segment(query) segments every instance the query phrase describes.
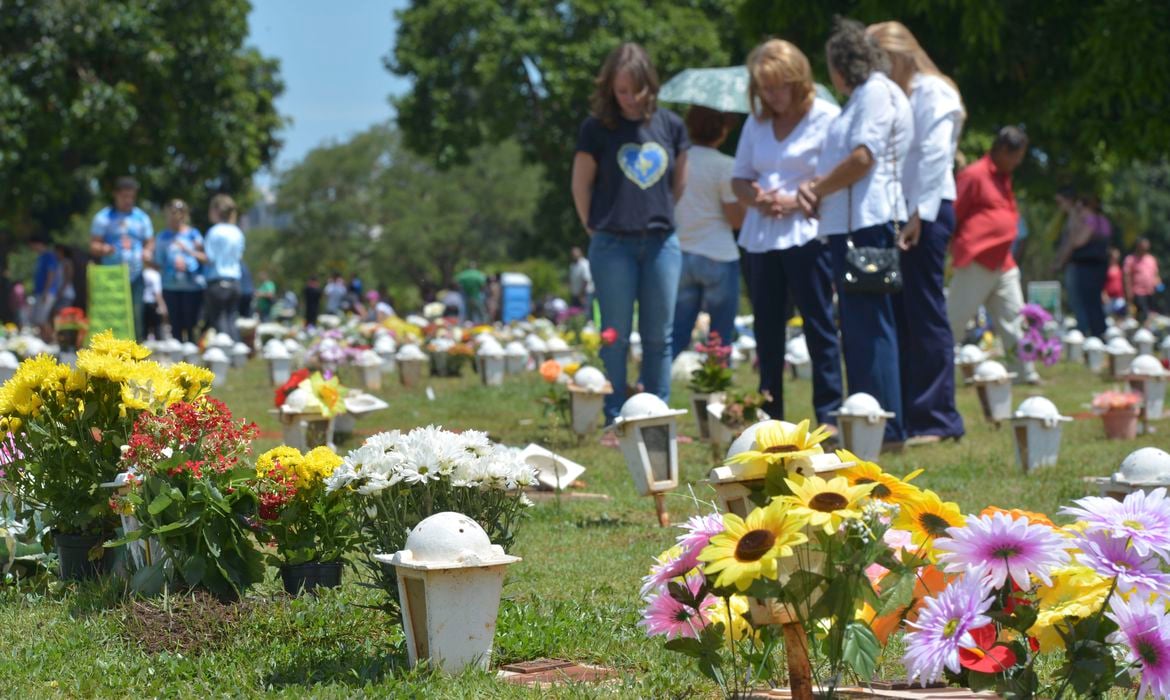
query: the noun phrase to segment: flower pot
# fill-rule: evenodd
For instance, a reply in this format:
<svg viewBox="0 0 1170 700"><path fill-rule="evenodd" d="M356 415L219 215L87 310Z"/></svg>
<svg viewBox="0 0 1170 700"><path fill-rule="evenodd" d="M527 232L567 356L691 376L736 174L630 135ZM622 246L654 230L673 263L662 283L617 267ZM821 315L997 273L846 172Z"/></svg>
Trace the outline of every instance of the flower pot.
<svg viewBox="0 0 1170 700"><path fill-rule="evenodd" d="M1128 440L1136 438L1138 426L1139 410L1136 406L1129 408L1116 408L1110 409L1100 414L1101 416L1107 439Z"/></svg>
<svg viewBox="0 0 1170 700"><path fill-rule="evenodd" d="M105 537L100 534L70 534L55 532L53 536L59 559L59 575L62 580L77 581L94 579L107 572L110 550L102 549L100 558L91 560L89 556L95 547L101 547Z"/></svg>
<svg viewBox="0 0 1170 700"><path fill-rule="evenodd" d="M341 581L342 565L340 561L326 562L320 562L315 561L294 565L280 565L280 574L285 591L291 595L313 594L317 588L335 588L340 586Z"/></svg>
<svg viewBox="0 0 1170 700"><path fill-rule="evenodd" d="M710 403L723 403L725 394L722 392L715 392L711 393L698 393L692 394L691 398L692 408L699 434L700 439L705 440L709 440L711 436L707 411L707 405Z"/></svg>

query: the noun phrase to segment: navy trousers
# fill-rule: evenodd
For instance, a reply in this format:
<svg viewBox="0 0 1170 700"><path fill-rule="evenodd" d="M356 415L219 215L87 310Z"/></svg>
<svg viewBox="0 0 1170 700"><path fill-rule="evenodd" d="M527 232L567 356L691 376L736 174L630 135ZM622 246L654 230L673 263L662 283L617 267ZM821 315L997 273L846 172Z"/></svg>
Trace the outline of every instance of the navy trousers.
<svg viewBox="0 0 1170 700"><path fill-rule="evenodd" d="M955 222L952 202L943 200L935 221L923 221L918 245L902 253L901 266L904 279L903 291L895 297L895 314L897 319L904 426L907 436L959 437L965 433L962 417L956 408L955 393L954 341L947 314L944 292L944 269L946 255Z"/></svg>
<svg viewBox="0 0 1170 700"><path fill-rule="evenodd" d="M828 414L838 409L842 401L842 379L840 347L833 317L832 261L829 246L818 239L801 246L780 251L746 254L749 271L749 291L753 307L760 374L760 391L768 391L773 399L763 407L772 418L784 418L783 384L787 321L790 298L800 312L812 365L813 409L818 423L836 424L836 419Z"/></svg>
<svg viewBox="0 0 1170 700"><path fill-rule="evenodd" d="M902 404L897 325L895 315L895 295L854 293L838 289L842 346L849 393L865 392L875 397L884 409L896 415L887 422L884 439L888 442L902 442L905 438L903 409ZM892 247L894 243L893 224L883 224L855 230L848 235L830 235L834 280L843 279L847 240L851 236L856 247Z"/></svg>

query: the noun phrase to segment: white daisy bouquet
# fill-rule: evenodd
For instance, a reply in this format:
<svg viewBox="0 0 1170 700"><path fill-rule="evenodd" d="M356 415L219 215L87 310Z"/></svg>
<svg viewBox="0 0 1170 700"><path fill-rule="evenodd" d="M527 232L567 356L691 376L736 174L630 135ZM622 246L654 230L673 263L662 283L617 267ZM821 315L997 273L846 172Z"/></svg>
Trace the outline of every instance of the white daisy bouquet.
<svg viewBox="0 0 1170 700"><path fill-rule="evenodd" d="M361 531L360 541L366 564L392 601L398 596L393 568L373 560L373 554L393 553L403 548L410 530L423 519L437 512L455 511L473 518L484 528L492 542L508 549L514 538L514 528L524 508L530 504L520 489L536 484L536 471L521 458L520 451L491 442L485 432L470 430L458 433L431 425L405 433L395 430L371 436L363 445L349 452L325 482L327 492L342 491L350 496L350 510Z"/></svg>

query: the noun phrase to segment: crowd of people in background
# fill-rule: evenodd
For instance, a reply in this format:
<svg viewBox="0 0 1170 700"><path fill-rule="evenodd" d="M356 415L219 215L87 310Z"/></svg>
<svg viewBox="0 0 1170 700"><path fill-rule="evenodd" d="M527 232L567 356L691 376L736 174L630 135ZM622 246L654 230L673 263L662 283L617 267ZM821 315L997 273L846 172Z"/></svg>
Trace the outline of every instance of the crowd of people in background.
<svg viewBox="0 0 1170 700"><path fill-rule="evenodd" d="M671 359L689 347L700 308L724 345L733 340L741 276L751 301L765 411L783 419L784 354L789 320L798 312L813 365L813 409L818 422L832 426L845 393L867 392L896 417L886 422L886 441L895 446L961 438L965 428L955 405L954 347L967 340L981 309L992 324L1008 358L1016 357L1024 295L1014 254L1021 223L1011 177L1030 152L1026 132L1011 125L999 130L987 154L963 169L958 144L968 114L957 84L937 67L911 32L898 21L870 25L839 18L826 42L825 57L833 88L847 100L840 107L818 93L808 58L795 44L775 38L758 45L747 58L749 114L741 127L733 158L719 151L741 118L694 104L682 118L656 104L660 81L644 48L629 42L613 50L598 73L589 116L581 123L570 182L578 217L589 237L590 295L596 298L602 326L616 330L618 340L601 353L615 391L606 401L606 416L616 417L628 393L639 389L669 399ZM1065 270L1068 298L1083 333L1098 336L1105 332L1105 309L1134 306L1143 321L1162 282L1146 239L1123 264L1112 242L1112 229L1096 198L1063 191L1057 198L1067 223L1055 267ZM642 348L641 376L627 379L626 359L636 306ZM586 296L577 250L570 276L575 300ZM1020 363L1023 381L1039 381L1033 366ZM952 270L949 288L944 278L949 252Z"/></svg>

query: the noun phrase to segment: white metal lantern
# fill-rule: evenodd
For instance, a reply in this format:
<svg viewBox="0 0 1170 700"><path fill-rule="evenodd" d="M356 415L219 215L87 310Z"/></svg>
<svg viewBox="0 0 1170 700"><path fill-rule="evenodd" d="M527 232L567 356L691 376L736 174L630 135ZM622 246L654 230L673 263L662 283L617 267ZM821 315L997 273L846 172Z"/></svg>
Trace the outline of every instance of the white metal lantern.
<svg viewBox="0 0 1170 700"><path fill-rule="evenodd" d="M230 365L230 361L227 354L220 347L214 346L206 351L203 355L203 363L214 373L213 386L218 387L223 386L226 382Z"/></svg>
<svg viewBox="0 0 1170 700"><path fill-rule="evenodd" d="M1152 332L1146 328L1140 328L1133 333L1132 341L1139 355L1153 355L1156 343L1156 338Z"/></svg>
<svg viewBox="0 0 1170 700"><path fill-rule="evenodd" d="M810 379L812 374L811 359L806 338L801 335L794 337L786 342L785 359L786 363L791 367L796 378L801 379Z"/></svg>
<svg viewBox="0 0 1170 700"><path fill-rule="evenodd" d="M421 383L425 369L429 363L429 359L423 351L415 344L405 344L398 351L396 356L400 380L403 386L414 387Z"/></svg>
<svg viewBox="0 0 1170 700"><path fill-rule="evenodd" d="M1131 387L1142 395L1143 399L1142 407L1144 421L1159 420L1163 415L1167 381L1170 376L1157 358L1149 354L1143 354L1135 358L1129 367L1127 380Z"/></svg>
<svg viewBox="0 0 1170 700"><path fill-rule="evenodd" d="M311 394L308 390L299 387L288 393L283 405L275 411L282 426L282 440L285 445L304 451L320 446L332 446L335 429L335 419L324 416L315 404Z"/></svg>
<svg viewBox="0 0 1170 700"><path fill-rule="evenodd" d="M547 341L547 349L550 358L563 363L569 361L572 355L572 350L563 338L554 336Z"/></svg>
<svg viewBox="0 0 1170 700"><path fill-rule="evenodd" d="M511 375L522 373L526 368L529 358L529 353L524 344L518 341L510 341L505 347L505 364L506 372Z"/></svg>
<svg viewBox="0 0 1170 700"><path fill-rule="evenodd" d="M354 363L360 370L362 375L364 388L369 391L376 391L381 389L383 376L382 365L383 361L381 356L371 348L360 352L355 358Z"/></svg>
<svg viewBox="0 0 1170 700"><path fill-rule="evenodd" d="M1116 380L1124 380L1131 364L1137 356L1137 349L1123 337L1117 337L1108 341L1106 347L1109 376Z"/></svg>
<svg viewBox="0 0 1170 700"><path fill-rule="evenodd" d="M853 453L861 460L874 461L879 457L882 448L887 420L895 417L894 413L885 411L875 397L866 393L860 392L847 397L839 410L829 413L838 419L839 438L843 448Z"/></svg>
<svg viewBox="0 0 1170 700"><path fill-rule="evenodd" d="M396 359L397 345L392 337L387 334L383 334L376 337L373 348L374 352L378 354L382 361L381 370L383 374L391 374L396 368Z"/></svg>
<svg viewBox="0 0 1170 700"><path fill-rule="evenodd" d="M188 341L181 344L181 354L183 361L191 364L195 364L199 363L201 355L198 346L192 342Z"/></svg>
<svg viewBox="0 0 1170 700"><path fill-rule="evenodd" d="M533 334L527 336L524 341L524 347L532 358L537 367L547 359L548 353L548 347L544 340L537 335Z"/></svg>
<svg viewBox="0 0 1170 700"><path fill-rule="evenodd" d="M480 525L464 514L443 512L424 519L409 534L404 549L392 555L384 554L375 555L376 560L395 566L409 661L412 667L424 659L444 672L455 674L467 668L487 669L490 663L499 604L506 567L522 559L505 554L500 546L492 544Z"/></svg>
<svg viewBox="0 0 1170 700"><path fill-rule="evenodd" d="M984 416L990 422L996 423L1010 419L1012 415L1011 407L1012 401L1012 380L1018 375L1007 372L1006 368L999 362L988 360L981 363L976 367L972 378L968 383L973 384L977 390Z"/></svg>
<svg viewBox="0 0 1170 700"><path fill-rule="evenodd" d="M757 353L757 341L751 335L741 335L736 340L734 344L735 349L742 353L744 357L744 362L750 367L754 366Z"/></svg>
<svg viewBox="0 0 1170 700"><path fill-rule="evenodd" d="M641 363L643 356L643 348L641 335L637 330L630 333L628 340L629 346L629 355L632 360L637 363Z"/></svg>
<svg viewBox="0 0 1170 700"><path fill-rule="evenodd" d="M477 351L478 368L482 383L488 386L502 386L506 370L506 355L504 349L495 341L481 343Z"/></svg>
<svg viewBox="0 0 1170 700"><path fill-rule="evenodd" d="M1061 439L1061 423L1073 420L1061 415L1055 405L1048 399L1037 395L1023 400L1013 415L1012 424L1018 462L1025 472L1038 468L1054 465L1058 458Z"/></svg>
<svg viewBox="0 0 1170 700"><path fill-rule="evenodd" d="M1069 362L1074 363L1083 363L1084 359L1084 350L1085 338L1083 334L1080 330L1073 328L1063 335L1062 342L1064 349L1064 359Z"/></svg>
<svg viewBox="0 0 1170 700"><path fill-rule="evenodd" d="M238 342L233 344L230 353L231 366L235 368L240 368L244 366L249 358L251 351L249 347L244 342Z"/></svg>
<svg viewBox="0 0 1170 700"><path fill-rule="evenodd" d="M628 398L611 427L619 436L622 452L638 493L644 496L654 494L660 522L664 526L669 525L669 517L665 510L662 494L677 487L679 470L677 443L677 416L686 414L686 410L671 410L659 396L648 393L640 393Z"/></svg>
<svg viewBox="0 0 1170 700"><path fill-rule="evenodd" d="M592 367L586 366L580 368L569 383L571 420L573 432L582 436L592 433L596 428L603 406L605 396L613 393L613 388L601 371Z"/></svg>
<svg viewBox="0 0 1170 700"><path fill-rule="evenodd" d="M1101 495L1122 499L1130 492L1170 486L1170 454L1161 449L1152 447L1143 447L1129 454L1121 463L1119 470L1110 477L1104 477L1096 480L1101 488Z"/></svg>
<svg viewBox="0 0 1170 700"><path fill-rule="evenodd" d="M1096 336L1085 339L1083 347L1086 365L1091 372L1098 373L1104 369L1106 353L1106 345Z"/></svg>
<svg viewBox="0 0 1170 700"><path fill-rule="evenodd" d="M542 488L549 490L562 490L568 487L586 471L583 466L535 444L529 444L520 454L521 458L536 471L536 479Z"/></svg>
<svg viewBox="0 0 1170 700"><path fill-rule="evenodd" d="M987 353L976 345L968 344L961 347L955 356L955 363L959 368L964 380L969 380L973 378L975 369L978 365L988 359Z"/></svg>
<svg viewBox="0 0 1170 700"><path fill-rule="evenodd" d="M263 349L263 356L268 364L270 381L275 386L280 386L289 380L291 373L291 355L283 343L278 340L273 340L268 342Z"/></svg>
<svg viewBox="0 0 1170 700"><path fill-rule="evenodd" d="M1163 340L1160 346L1162 359L1170 361L1170 335L1167 335Z"/></svg>

